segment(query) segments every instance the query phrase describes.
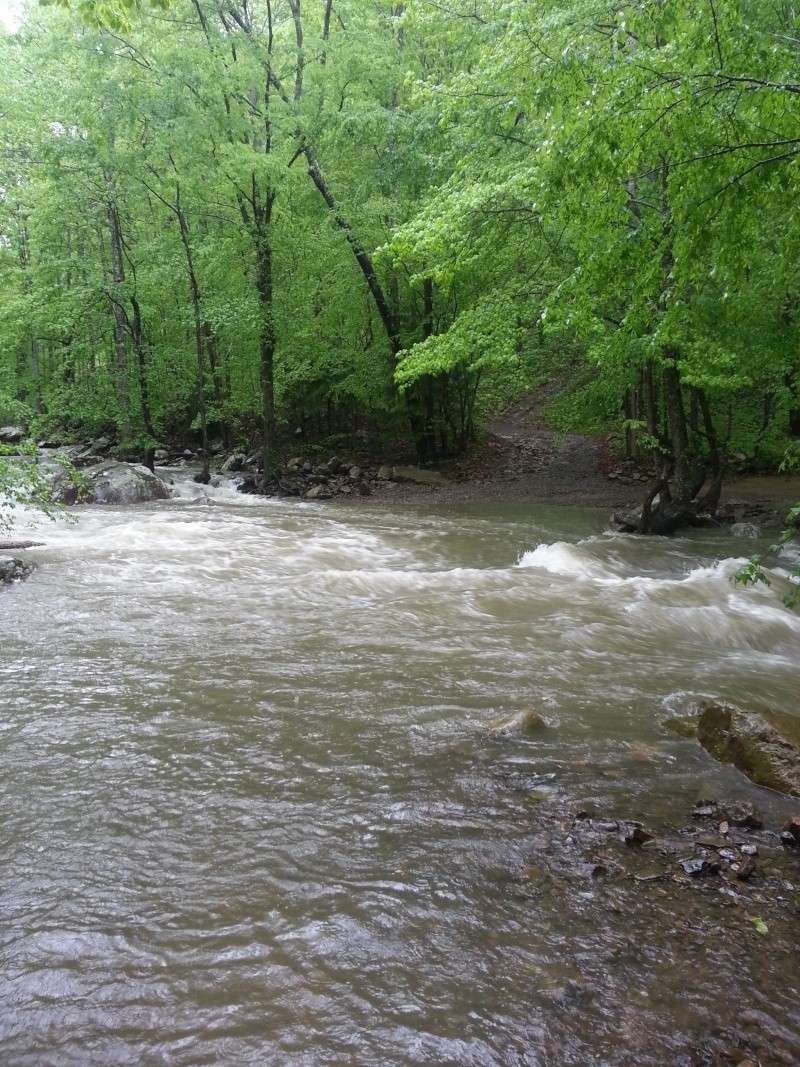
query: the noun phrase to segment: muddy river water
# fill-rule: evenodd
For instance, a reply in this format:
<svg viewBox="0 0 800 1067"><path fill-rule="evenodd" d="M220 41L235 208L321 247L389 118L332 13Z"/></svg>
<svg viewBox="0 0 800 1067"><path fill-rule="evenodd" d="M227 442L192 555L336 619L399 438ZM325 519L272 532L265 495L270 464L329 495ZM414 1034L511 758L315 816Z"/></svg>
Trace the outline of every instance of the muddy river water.
<svg viewBox="0 0 800 1067"><path fill-rule="evenodd" d="M135 508L77 508L78 521L39 528L38 572L0 596L0 1059L3 1065L454 1065L723 1064L758 1040L760 1062L800 1063L800 909L800 858L795 881L783 873L788 918L765 937L754 931L752 914L725 896L641 881L591 867L569 831L578 810L680 826L700 793L754 800L771 827L798 808L713 761L695 742L666 733L662 723L696 697L715 696L800 715L800 616L783 608L778 588L741 589L730 580L746 544L722 532L666 541L607 534L603 512L552 507L474 508L453 512L267 501L183 484L176 499ZM538 710L550 728L536 739L493 738L486 733L494 719L525 709Z"/></svg>

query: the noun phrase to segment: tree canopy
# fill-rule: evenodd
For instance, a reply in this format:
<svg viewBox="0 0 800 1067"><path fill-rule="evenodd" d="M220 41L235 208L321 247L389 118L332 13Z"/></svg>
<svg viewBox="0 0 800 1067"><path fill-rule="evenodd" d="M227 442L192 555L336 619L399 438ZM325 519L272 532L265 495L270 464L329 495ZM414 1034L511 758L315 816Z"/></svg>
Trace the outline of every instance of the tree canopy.
<svg viewBox="0 0 800 1067"><path fill-rule="evenodd" d="M257 442L267 480L289 435L383 435L408 440L424 463L467 449L485 416L543 378L560 385L550 416L556 425L609 430L630 450L653 459L654 484L639 525L656 529L712 505L731 454L774 467L800 432L797 258L798 16L793 5L745 0L640 0L612 5L601 0L409 0L178 0L164 4L118 3L30 7L19 30L0 39L0 284L0 422L21 406L36 436L112 434L122 447L148 454L168 440Z"/></svg>

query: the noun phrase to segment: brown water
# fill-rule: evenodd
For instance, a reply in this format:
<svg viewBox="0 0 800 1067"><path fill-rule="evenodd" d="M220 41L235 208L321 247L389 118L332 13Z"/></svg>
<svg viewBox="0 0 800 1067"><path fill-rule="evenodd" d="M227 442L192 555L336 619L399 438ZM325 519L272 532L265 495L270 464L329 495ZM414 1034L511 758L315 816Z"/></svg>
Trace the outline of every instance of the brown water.
<svg viewBox="0 0 800 1067"><path fill-rule="evenodd" d="M43 529L35 577L0 596L0 1063L7 1065L384 1064L477 1065L721 1063L719 1049L748 1029L767 1036L778 1063L800 1062L797 947L791 923L759 939L747 917L699 894L592 878L574 855L571 818L581 806L662 823L685 816L699 790L756 799L770 820L782 819L789 808L659 725L694 696L717 695L799 714L800 618L783 609L777 590L735 588L731 556L753 547L724 535L667 541L605 535L603 513L557 508L486 509L447 515L261 501L183 487L183 499L129 509L82 508L77 525ZM497 715L538 708L553 728L538 741L489 741L484 730Z"/></svg>

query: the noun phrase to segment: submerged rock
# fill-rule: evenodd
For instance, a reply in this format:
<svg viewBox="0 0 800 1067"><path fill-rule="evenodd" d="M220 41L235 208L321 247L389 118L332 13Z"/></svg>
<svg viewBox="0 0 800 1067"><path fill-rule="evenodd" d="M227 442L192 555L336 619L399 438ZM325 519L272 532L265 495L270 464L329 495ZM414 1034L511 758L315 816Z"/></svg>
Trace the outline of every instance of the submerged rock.
<svg viewBox="0 0 800 1067"><path fill-rule="evenodd" d="M663 728L676 736L689 739L697 737L697 720L691 717L682 717L676 716L668 719L663 722Z"/></svg>
<svg viewBox="0 0 800 1067"><path fill-rule="evenodd" d="M730 530L732 536L743 539L758 539L761 535L760 528L751 523L738 522L731 525Z"/></svg>
<svg viewBox="0 0 800 1067"><path fill-rule="evenodd" d="M731 705L719 702L708 702L700 706L697 736L704 748L722 762L732 763L757 784L794 796L800 796L800 723L772 713L745 712Z"/></svg>
<svg viewBox="0 0 800 1067"><path fill-rule="evenodd" d="M539 735L549 729L548 722L539 714L531 710L520 712L509 718L503 718L498 720L490 726L488 732L489 736L497 738L533 736Z"/></svg>
<svg viewBox="0 0 800 1067"><path fill-rule="evenodd" d="M0 556L0 584L11 584L25 579L34 571L35 565L24 561L16 557Z"/></svg>

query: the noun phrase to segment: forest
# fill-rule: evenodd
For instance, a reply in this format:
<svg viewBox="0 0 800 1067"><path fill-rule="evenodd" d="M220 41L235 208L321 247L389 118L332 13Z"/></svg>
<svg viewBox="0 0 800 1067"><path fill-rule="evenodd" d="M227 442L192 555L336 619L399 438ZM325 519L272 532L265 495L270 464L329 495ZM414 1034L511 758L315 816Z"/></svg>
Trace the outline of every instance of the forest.
<svg viewBox="0 0 800 1067"><path fill-rule="evenodd" d="M0 1063L25 1067L240 1067L789 1067L800 1063L800 685L800 3L772 0L0 0L0 860Z"/></svg>
<svg viewBox="0 0 800 1067"><path fill-rule="evenodd" d="M610 431L621 453L645 458L654 471L639 528L660 530L714 508L731 457L760 471L796 464L800 447L800 295L796 275L800 91L796 6L780 0L650 0L612 5L604 0L409 0L177 0L167 5L87 3L29 8L21 24L0 39L0 423L25 423L36 440L69 441L109 435L121 452L151 463L154 450L179 441L208 452L210 438L259 451L265 489L297 441L395 448L431 466L468 451L488 417L535 384L557 384L547 416L554 427Z"/></svg>

